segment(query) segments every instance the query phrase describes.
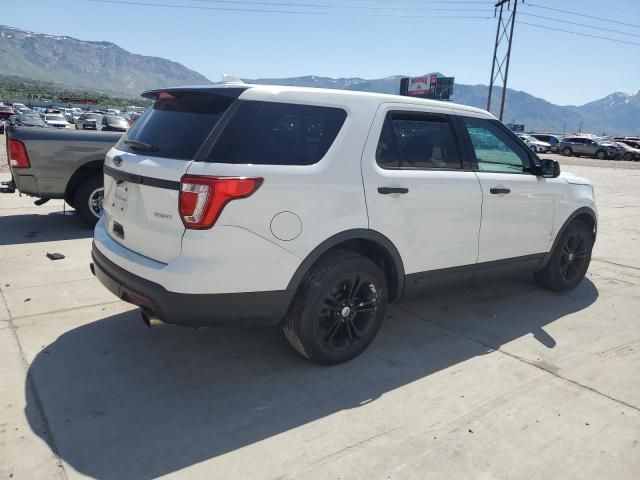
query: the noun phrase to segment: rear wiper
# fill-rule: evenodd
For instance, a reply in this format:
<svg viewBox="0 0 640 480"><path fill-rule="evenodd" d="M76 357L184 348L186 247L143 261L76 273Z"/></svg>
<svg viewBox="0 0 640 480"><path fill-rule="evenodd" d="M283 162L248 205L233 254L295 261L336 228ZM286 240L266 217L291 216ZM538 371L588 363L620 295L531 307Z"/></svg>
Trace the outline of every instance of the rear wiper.
<svg viewBox="0 0 640 480"><path fill-rule="evenodd" d="M135 149L145 151L157 151L158 149L154 146L150 144L143 142L139 142L141 141L127 139L122 142L128 145L133 149Z"/></svg>

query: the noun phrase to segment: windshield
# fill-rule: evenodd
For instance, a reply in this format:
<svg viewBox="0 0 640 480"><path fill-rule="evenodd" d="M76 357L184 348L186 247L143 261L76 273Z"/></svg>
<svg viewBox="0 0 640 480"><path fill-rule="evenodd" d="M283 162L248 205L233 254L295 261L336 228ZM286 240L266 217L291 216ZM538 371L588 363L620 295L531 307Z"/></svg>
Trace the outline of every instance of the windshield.
<svg viewBox="0 0 640 480"><path fill-rule="evenodd" d="M46 125L38 115L21 115L17 119L22 123L28 125Z"/></svg>
<svg viewBox="0 0 640 480"><path fill-rule="evenodd" d="M527 140L531 142L539 142L539 140L534 137L533 137L529 135L520 135L520 138L524 140Z"/></svg>
<svg viewBox="0 0 640 480"><path fill-rule="evenodd" d="M118 125L127 125L127 121L124 118L115 116L107 116L107 121L109 124Z"/></svg>
<svg viewBox="0 0 640 480"><path fill-rule="evenodd" d="M60 114L46 114L45 117L46 120L51 121L66 121L64 117Z"/></svg>

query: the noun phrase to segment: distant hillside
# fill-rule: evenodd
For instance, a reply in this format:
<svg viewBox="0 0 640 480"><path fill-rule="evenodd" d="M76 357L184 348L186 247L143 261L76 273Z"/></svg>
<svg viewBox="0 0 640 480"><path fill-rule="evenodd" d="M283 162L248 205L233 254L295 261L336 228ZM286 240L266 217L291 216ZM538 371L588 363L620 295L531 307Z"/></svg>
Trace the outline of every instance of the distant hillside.
<svg viewBox="0 0 640 480"><path fill-rule="evenodd" d="M68 37L29 32L11 27L0 26L0 74L12 79L21 78L28 82L37 81L117 94L121 96L136 95L149 88L212 83L206 77L170 60L129 53L113 43L84 41ZM504 121L524 124L527 130L564 132L572 133L582 126L582 131L600 134L640 134L640 93L616 93L582 106L558 106L524 92L508 89ZM379 79L317 77L310 76L250 80L246 82L332 88L398 94L401 74ZM455 84L452 101L485 109L488 86ZM500 92L498 88L493 108L497 109Z"/></svg>
<svg viewBox="0 0 640 480"><path fill-rule="evenodd" d="M163 86L211 83L207 78L175 62L160 58L133 54L112 43L85 41L63 36L56 36L26 31L10 27L0 26L0 74L18 76L35 80L59 82L74 86L119 93L138 94L144 90Z"/></svg>

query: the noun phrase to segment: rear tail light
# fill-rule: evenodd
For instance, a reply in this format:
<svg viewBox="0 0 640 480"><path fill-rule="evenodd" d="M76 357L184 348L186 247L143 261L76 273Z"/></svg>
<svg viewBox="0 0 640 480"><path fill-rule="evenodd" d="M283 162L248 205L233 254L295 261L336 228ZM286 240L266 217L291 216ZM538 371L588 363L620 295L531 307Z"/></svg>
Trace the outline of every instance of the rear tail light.
<svg viewBox="0 0 640 480"><path fill-rule="evenodd" d="M246 198L253 194L263 182L263 178L231 177L217 177L190 175L184 175L181 180L181 185L179 199L179 210L184 226L189 229L208 229L212 227L227 203L235 199Z"/></svg>
<svg viewBox="0 0 640 480"><path fill-rule="evenodd" d="M9 142L8 154L9 160L9 165L14 168L30 168L30 163L26 148L23 142L19 140L14 139L10 139Z"/></svg>

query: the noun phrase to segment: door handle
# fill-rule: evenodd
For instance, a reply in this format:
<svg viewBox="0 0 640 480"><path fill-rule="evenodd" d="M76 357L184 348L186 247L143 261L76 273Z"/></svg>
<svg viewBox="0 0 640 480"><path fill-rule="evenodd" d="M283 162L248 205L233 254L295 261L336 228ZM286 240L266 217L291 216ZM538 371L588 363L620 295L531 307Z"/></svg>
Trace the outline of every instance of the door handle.
<svg viewBox="0 0 640 480"><path fill-rule="evenodd" d="M490 193L493 194L506 194L510 193L510 189L509 188L499 187L501 188L495 187L497 188L490 188Z"/></svg>
<svg viewBox="0 0 640 480"><path fill-rule="evenodd" d="M400 194L405 194L409 192L409 188L399 187L378 187L378 193L383 194L391 194L395 193Z"/></svg>

